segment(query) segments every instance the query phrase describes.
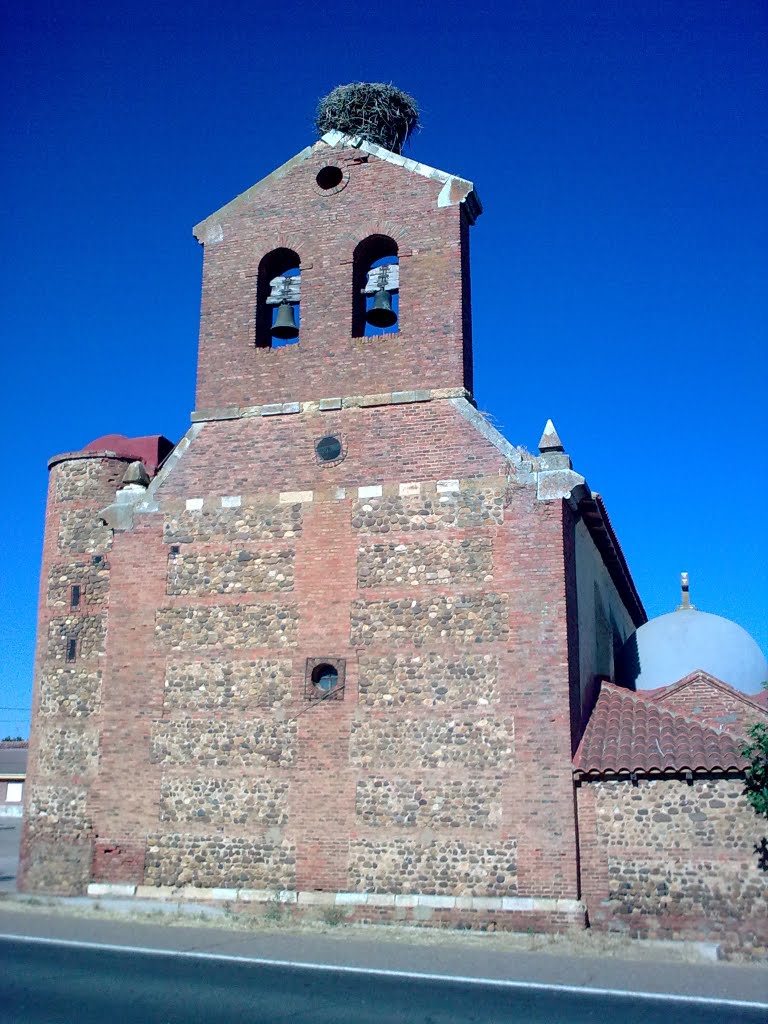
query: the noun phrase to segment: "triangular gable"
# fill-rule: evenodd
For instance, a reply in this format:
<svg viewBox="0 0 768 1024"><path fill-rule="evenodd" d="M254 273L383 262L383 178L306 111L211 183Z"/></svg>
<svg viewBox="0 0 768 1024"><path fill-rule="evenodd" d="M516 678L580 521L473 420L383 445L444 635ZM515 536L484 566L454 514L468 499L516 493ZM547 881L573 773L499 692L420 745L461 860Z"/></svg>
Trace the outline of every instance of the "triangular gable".
<svg viewBox="0 0 768 1024"><path fill-rule="evenodd" d="M747 726L753 722L768 717L768 707L759 703L755 696L745 694L703 670L696 670L680 680L667 686L648 692L648 696L657 703L667 705L669 709L692 716L716 728L724 729L743 734Z"/></svg>
<svg viewBox="0 0 768 1024"><path fill-rule="evenodd" d="M217 240L219 233L218 226L223 217L230 214L239 206L253 200L255 196L286 176L293 168L325 149L358 149L366 154L442 184L437 203L438 208L462 203L470 222L474 223L482 211L482 206L471 181L408 158L363 139L346 135L337 131L331 131L303 150L202 221L193 228L193 234L200 243Z"/></svg>

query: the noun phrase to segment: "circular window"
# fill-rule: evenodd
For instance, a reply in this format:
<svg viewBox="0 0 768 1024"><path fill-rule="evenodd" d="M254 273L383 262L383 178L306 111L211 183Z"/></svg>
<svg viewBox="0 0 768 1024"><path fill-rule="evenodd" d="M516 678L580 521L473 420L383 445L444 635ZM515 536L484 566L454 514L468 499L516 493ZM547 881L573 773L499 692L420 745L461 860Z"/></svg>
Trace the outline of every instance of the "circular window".
<svg viewBox="0 0 768 1024"><path fill-rule="evenodd" d="M317 666L312 670L311 679L313 686L324 693L332 691L338 685L338 672L337 668L330 664L325 663Z"/></svg>
<svg viewBox="0 0 768 1024"><path fill-rule="evenodd" d="M337 460L341 457L343 449L340 438L332 435L327 435L317 442L315 447L316 453L320 461L325 462L331 462Z"/></svg>
<svg viewBox="0 0 768 1024"><path fill-rule="evenodd" d="M320 170L316 177L317 184L322 190L327 191L337 187L342 181L344 176L340 167L329 165Z"/></svg>

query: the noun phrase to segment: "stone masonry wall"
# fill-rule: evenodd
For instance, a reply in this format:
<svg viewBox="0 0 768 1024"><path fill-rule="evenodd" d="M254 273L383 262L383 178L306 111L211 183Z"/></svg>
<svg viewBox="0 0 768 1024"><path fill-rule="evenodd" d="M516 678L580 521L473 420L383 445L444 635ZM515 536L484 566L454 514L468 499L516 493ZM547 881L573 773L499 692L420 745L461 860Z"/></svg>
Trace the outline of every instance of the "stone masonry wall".
<svg viewBox="0 0 768 1024"><path fill-rule="evenodd" d="M40 680L39 712L45 717L60 715L70 718L86 718L98 710L100 699L102 676L101 672L95 669L56 667L52 667L43 673Z"/></svg>
<svg viewBox="0 0 768 1024"><path fill-rule="evenodd" d="M283 827L287 822L287 805L288 781L262 777L252 780L240 778L202 778L184 779L167 778L162 782L160 820L171 822L180 822L202 826L230 824L247 825L250 829L256 827Z"/></svg>
<svg viewBox="0 0 768 1024"><path fill-rule="evenodd" d="M258 707L279 705L291 699L291 680L292 664L290 659L264 658L250 658L238 660L218 658L201 661L168 658L165 683L165 705L169 710L182 711L222 710L236 712Z"/></svg>
<svg viewBox="0 0 768 1024"><path fill-rule="evenodd" d="M73 638L76 642L75 660L94 658L105 653L105 617L98 615L73 615L52 620L49 625L48 646L47 656L49 665L67 661L67 642Z"/></svg>
<svg viewBox="0 0 768 1024"><path fill-rule="evenodd" d="M350 876L354 890L375 893L421 893L427 895L477 896L512 895L516 892L516 845L514 841L492 841L478 842L461 840L422 842L410 839L389 838L385 841L353 841L350 845Z"/></svg>
<svg viewBox="0 0 768 1024"><path fill-rule="evenodd" d="M498 828L501 822L501 779L487 779L444 780L440 778L394 779L371 777L358 781L356 791L356 814L363 825L376 827L381 826L490 829Z"/></svg>
<svg viewBox="0 0 768 1024"><path fill-rule="evenodd" d="M258 647L281 648L295 646L298 617L297 608L271 603L225 606L159 608L156 615L156 632L158 640L173 650L192 650L210 648L221 650Z"/></svg>
<svg viewBox="0 0 768 1024"><path fill-rule="evenodd" d="M87 458L57 463L55 470L55 495L58 502L84 502L96 504L105 499L109 500L122 480L126 467L126 460L118 459Z"/></svg>
<svg viewBox="0 0 768 1024"><path fill-rule="evenodd" d="M288 842L270 843L263 840L218 836L195 836L174 833L170 834L152 834L148 836L145 879L148 885L193 885L207 887L251 888L281 890L295 887L295 849Z"/></svg>
<svg viewBox="0 0 768 1024"><path fill-rule="evenodd" d="M272 540L289 539L301 534L303 523L302 504L276 504L251 507L233 507L169 513L165 516L164 529L164 540L170 544L190 543L194 542L237 543Z"/></svg>
<svg viewBox="0 0 768 1024"><path fill-rule="evenodd" d="M47 598L49 606L59 608L69 608L71 603L71 587L77 584L81 589L79 607L90 606L102 603L107 595L109 584L109 566L103 559L94 564L92 560L81 560L65 563L59 563L53 566L49 572Z"/></svg>
<svg viewBox="0 0 768 1024"><path fill-rule="evenodd" d="M354 502L352 508L352 527L362 533L379 534L429 531L454 527L462 528L501 525L504 517L504 500L502 490L487 487L437 495L376 497Z"/></svg>
<svg viewBox="0 0 768 1024"><path fill-rule="evenodd" d="M425 719L405 719L398 716L393 718L353 721L350 742L350 762L366 769L400 768L407 766L412 770L443 768L481 770L494 770L506 766L513 758L514 729L512 721L486 718L476 719L436 721Z"/></svg>
<svg viewBox="0 0 768 1024"><path fill-rule="evenodd" d="M62 511L60 519L60 527L58 539L59 549L64 552L74 552L92 554L104 554L112 547L112 530L103 524L95 510L87 509Z"/></svg>
<svg viewBox="0 0 768 1024"><path fill-rule="evenodd" d="M196 720L183 719L175 721L159 721L154 726L151 743L151 755L153 762L169 766L205 765L209 767L225 767L232 770L292 766L296 755L296 722L267 719L243 722Z"/></svg>
<svg viewBox="0 0 768 1024"><path fill-rule="evenodd" d="M508 633L508 611L507 595L492 593L475 595L438 595L426 600L405 599L354 601L352 605L352 642L356 647L405 641L418 645L443 641L464 642L489 642L506 640Z"/></svg>
<svg viewBox="0 0 768 1024"><path fill-rule="evenodd" d="M765 831L742 795L743 781L739 778L696 779L692 786L679 779L640 780L636 788L628 781L597 781L582 785L578 793L583 870L592 926L643 937L696 939L722 942L725 950L761 954L768 952L768 874L759 868L756 847Z"/></svg>
<svg viewBox="0 0 768 1024"><path fill-rule="evenodd" d="M46 725L40 732L39 764L42 775L58 779L64 779L72 777L92 776L98 764L98 733L93 729L81 727Z"/></svg>
<svg viewBox="0 0 768 1024"><path fill-rule="evenodd" d="M478 655L470 653L449 657L433 652L410 655L391 654L382 656L362 655L360 659L359 701L369 707L423 706L428 707L451 705L463 708L480 707L497 703L500 695L498 675L498 657L495 653Z"/></svg>
<svg viewBox="0 0 768 1024"><path fill-rule="evenodd" d="M486 536L470 539L441 541L429 543L401 543L377 544L367 548L360 547L358 557L358 585L362 588L389 586L411 586L483 583L493 583L492 539Z"/></svg>
<svg viewBox="0 0 768 1024"><path fill-rule="evenodd" d="M32 785L30 789L27 811L30 834L38 838L43 837L71 840L79 840L90 831L90 822L87 816L86 807L87 789L82 786L50 785Z"/></svg>
<svg viewBox="0 0 768 1024"><path fill-rule="evenodd" d="M169 557L167 592L171 595L186 595L275 592L292 591L294 582L294 558L291 550L257 552L241 549L228 552L207 552L173 555Z"/></svg>

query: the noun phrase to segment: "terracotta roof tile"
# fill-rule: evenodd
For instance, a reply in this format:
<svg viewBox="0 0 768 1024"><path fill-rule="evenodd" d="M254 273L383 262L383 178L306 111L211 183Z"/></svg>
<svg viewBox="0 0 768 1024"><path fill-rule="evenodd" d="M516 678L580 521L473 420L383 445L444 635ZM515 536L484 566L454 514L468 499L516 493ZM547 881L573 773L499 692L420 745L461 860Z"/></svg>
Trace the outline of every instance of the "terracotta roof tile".
<svg viewBox="0 0 768 1024"><path fill-rule="evenodd" d="M632 692L609 683L604 683L574 759L574 770L585 774L620 773L654 773L692 771L743 770L749 762L740 752L740 739L727 731L721 732L696 720L661 708L657 701L644 694Z"/></svg>

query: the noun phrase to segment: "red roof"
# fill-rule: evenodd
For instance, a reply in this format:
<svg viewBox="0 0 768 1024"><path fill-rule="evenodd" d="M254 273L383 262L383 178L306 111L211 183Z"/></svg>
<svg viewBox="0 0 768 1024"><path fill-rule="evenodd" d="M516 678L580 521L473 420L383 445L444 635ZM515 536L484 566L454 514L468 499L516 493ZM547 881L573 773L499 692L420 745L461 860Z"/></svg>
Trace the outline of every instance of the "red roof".
<svg viewBox="0 0 768 1024"><path fill-rule="evenodd" d="M174 447L173 443L161 435L153 435L131 438L118 434L108 434L97 439L84 446L83 451L94 452L109 451L120 457L143 462L150 476L154 476L159 466Z"/></svg>
<svg viewBox="0 0 768 1024"><path fill-rule="evenodd" d="M742 740L728 731L719 731L689 717L666 710L647 695L629 691L609 683L604 683L574 759L574 769L582 774L674 773L684 771L744 770L749 762L740 752Z"/></svg>

